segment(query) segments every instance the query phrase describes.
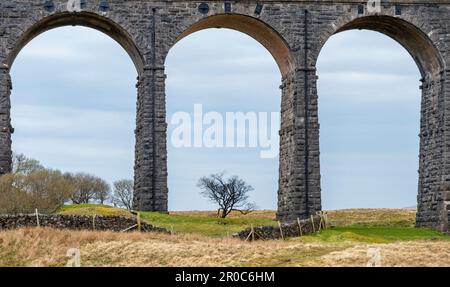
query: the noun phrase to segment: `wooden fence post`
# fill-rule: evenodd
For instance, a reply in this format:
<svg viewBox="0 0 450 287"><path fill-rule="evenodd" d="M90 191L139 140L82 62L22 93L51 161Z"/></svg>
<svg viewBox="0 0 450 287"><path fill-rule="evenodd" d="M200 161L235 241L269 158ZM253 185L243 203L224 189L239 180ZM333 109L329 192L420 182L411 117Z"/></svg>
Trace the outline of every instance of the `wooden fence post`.
<svg viewBox="0 0 450 287"><path fill-rule="evenodd" d="M311 215L311 220L313 233L317 232L315 230L314 217L315 216Z"/></svg>
<svg viewBox="0 0 450 287"><path fill-rule="evenodd" d="M245 241L248 241L251 237L253 242L254 240L255 242L255 233L253 224L251 224L251 227L250 232Z"/></svg>
<svg viewBox="0 0 450 287"><path fill-rule="evenodd" d="M94 214L93 217L93 223L92 221L93 225L93 230L97 229L96 228L95 222L96 216L96 214Z"/></svg>
<svg viewBox="0 0 450 287"><path fill-rule="evenodd" d="M40 226L39 216L38 209L35 209L35 214L37 223L37 227L41 227Z"/></svg>
<svg viewBox="0 0 450 287"><path fill-rule="evenodd" d="M252 242L256 241L255 240L255 232L253 224L251 226Z"/></svg>
<svg viewBox="0 0 450 287"><path fill-rule="evenodd" d="M284 236L281 223L282 222L278 221L279 229L280 229L280 233L282 240L284 240Z"/></svg>
<svg viewBox="0 0 450 287"><path fill-rule="evenodd" d="M318 228L318 231L320 231L322 227L323 221L323 217L322 213L319 213L320 220Z"/></svg>
<svg viewBox="0 0 450 287"><path fill-rule="evenodd" d="M137 228L140 233L141 231L141 215L139 211L137 214Z"/></svg>
<svg viewBox="0 0 450 287"><path fill-rule="evenodd" d="M297 218L297 222L299 229L300 237L302 237L302 231L301 222L299 218Z"/></svg>

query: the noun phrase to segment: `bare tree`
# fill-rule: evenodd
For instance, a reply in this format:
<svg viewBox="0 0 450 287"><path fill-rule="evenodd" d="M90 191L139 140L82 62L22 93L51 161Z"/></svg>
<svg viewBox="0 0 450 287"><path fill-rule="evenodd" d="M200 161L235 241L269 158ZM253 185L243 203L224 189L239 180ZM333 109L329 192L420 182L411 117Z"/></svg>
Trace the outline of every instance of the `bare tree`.
<svg viewBox="0 0 450 287"><path fill-rule="evenodd" d="M109 184L104 180L100 178L97 178L95 181L95 188L94 199L98 201L99 203L103 205L106 201L110 199L111 193L111 188Z"/></svg>
<svg viewBox="0 0 450 287"><path fill-rule="evenodd" d="M35 171L43 170L45 169L38 160L33 159L29 158L22 154L15 154L14 152L13 157L13 168L12 173L15 174L27 174L31 173Z"/></svg>
<svg viewBox="0 0 450 287"><path fill-rule="evenodd" d="M243 180L236 176L229 177L228 179L224 178L224 173L220 173L216 174L213 174L208 177L202 177L199 181L197 186L203 190L201 194L213 202L219 205L218 216L225 219L231 212L236 210L247 213L256 208L254 204L248 202L248 193L254 189Z"/></svg>
<svg viewBox="0 0 450 287"><path fill-rule="evenodd" d="M133 204L134 186L134 182L131 180L121 180L114 182L114 191L112 197L113 204L117 205L117 206L125 208L129 210L132 210Z"/></svg>
<svg viewBox="0 0 450 287"><path fill-rule="evenodd" d="M84 173L79 173L74 175L72 174L66 174L65 176L71 179L75 188L74 192L71 199L74 204L86 204L93 200L98 200L103 204L109 196L110 186L102 179L92 175Z"/></svg>

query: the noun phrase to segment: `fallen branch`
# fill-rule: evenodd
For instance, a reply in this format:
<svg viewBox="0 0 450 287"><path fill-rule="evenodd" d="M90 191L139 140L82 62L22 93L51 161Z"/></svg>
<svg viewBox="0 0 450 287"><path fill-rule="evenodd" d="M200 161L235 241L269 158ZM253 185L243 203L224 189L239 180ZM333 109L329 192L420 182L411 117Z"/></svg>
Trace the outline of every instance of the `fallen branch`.
<svg viewBox="0 0 450 287"><path fill-rule="evenodd" d="M138 227L138 225L136 224L124 230L123 230L119 232L123 232L121 233L125 232L129 231Z"/></svg>

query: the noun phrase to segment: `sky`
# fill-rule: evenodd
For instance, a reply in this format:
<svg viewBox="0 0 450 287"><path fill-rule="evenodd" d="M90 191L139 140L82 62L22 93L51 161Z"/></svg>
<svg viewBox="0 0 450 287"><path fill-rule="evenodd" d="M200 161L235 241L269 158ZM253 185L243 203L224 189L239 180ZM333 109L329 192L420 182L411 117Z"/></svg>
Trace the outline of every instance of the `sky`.
<svg viewBox="0 0 450 287"><path fill-rule="evenodd" d="M318 72L319 114L321 129L322 196L325 209L373 207L407 207L415 205L417 193L418 145L420 105L419 70L408 52L393 40L379 33L368 31L348 31L334 36L326 43L317 63ZM122 47L101 32L81 27L63 27L46 32L33 40L20 52L12 68L12 123L15 129L13 137L13 151L38 159L46 166L72 172L85 171L99 176L110 182L133 177L136 98L136 70L131 60ZM198 32L186 37L171 49L166 62L167 86L167 120L169 124L168 158L169 180L169 210L208 210L216 207L202 197L196 184L200 177L219 172L240 176L255 188L250 197L260 209L276 209L279 157L261 158L262 148L238 148L176 147L170 137L178 126L172 121L180 112L194 117L194 105L202 104L203 113L213 112L225 116L228 112L265 113L275 120L281 104L281 75L275 61L266 49L253 39L239 32L225 29L212 29ZM279 121L274 121L268 128L279 129ZM278 136L269 132L278 147Z"/></svg>

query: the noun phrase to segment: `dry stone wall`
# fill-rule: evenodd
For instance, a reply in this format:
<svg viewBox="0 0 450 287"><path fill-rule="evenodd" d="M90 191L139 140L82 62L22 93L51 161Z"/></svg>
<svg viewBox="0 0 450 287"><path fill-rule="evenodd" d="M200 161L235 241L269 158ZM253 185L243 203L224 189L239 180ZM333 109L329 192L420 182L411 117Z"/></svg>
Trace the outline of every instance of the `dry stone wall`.
<svg viewBox="0 0 450 287"><path fill-rule="evenodd" d="M39 218L34 215L0 215L0 231L5 230L35 227L42 227L59 229L80 230L109 231L114 231L118 232L127 230L132 231L137 230L137 219L132 218L109 216L87 216L65 215L39 215ZM158 232L167 233L169 232L165 229L141 222L141 232Z"/></svg>
<svg viewBox="0 0 450 287"><path fill-rule="evenodd" d="M327 227L323 217L319 216L314 216L310 219L300 220L296 222L292 223L285 223L278 226L261 226L252 228L248 228L240 232L233 235L233 237L238 238L249 241L256 240L274 240L283 239L291 237L299 237L313 234L319 231L323 228Z"/></svg>

